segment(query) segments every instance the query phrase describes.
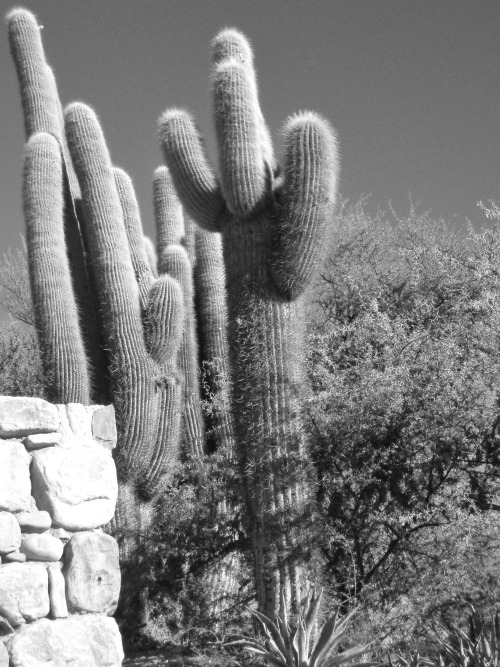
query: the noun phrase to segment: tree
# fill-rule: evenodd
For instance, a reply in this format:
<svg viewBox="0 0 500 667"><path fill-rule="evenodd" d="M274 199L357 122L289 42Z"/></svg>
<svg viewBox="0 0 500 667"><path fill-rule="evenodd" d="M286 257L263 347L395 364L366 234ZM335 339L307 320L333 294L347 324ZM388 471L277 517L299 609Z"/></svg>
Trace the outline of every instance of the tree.
<svg viewBox="0 0 500 667"><path fill-rule="evenodd" d="M407 218L391 222L381 213L370 219L363 199L354 206L344 205L339 215L334 248L318 285L309 342L309 373L314 388L307 409L317 480L319 543L326 565L326 578L340 600L356 597L380 614L398 604L400 612L392 616L392 625L402 622L401 606L419 587L421 603L423 581L436 582L435 567L469 516L479 517L475 532L491 543L498 522L491 513L499 486L499 385L500 303L499 296L500 236L497 227L477 234L471 229L452 232L443 221L433 221L428 213L419 214L412 204ZM427 608L442 611L456 607L457 589L446 602L446 592L430 585L425 591ZM413 621L423 610L418 603L412 607Z"/></svg>

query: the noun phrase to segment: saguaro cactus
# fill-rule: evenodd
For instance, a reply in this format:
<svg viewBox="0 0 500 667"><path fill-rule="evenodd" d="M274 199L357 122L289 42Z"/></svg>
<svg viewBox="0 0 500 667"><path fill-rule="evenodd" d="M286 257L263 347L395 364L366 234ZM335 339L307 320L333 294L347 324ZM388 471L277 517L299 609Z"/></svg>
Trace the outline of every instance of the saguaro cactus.
<svg viewBox="0 0 500 667"><path fill-rule="evenodd" d="M279 588L286 588L288 602L299 598L298 555L301 549L300 518L307 503L304 467L307 459L300 413L303 380L301 341L305 291L320 260L334 205L338 167L336 138L328 123L314 113L303 113L293 117L285 124L285 143L281 172L274 166L270 138L259 107L251 47L243 36L235 30L224 30L213 41L213 90L221 176L219 182L208 164L197 129L187 112L173 108L160 118L160 134L168 166L184 206L203 228L222 233L228 293L229 341L232 358L233 412L235 420L237 449L245 479L247 505L250 521L259 609L272 618L279 606Z"/></svg>

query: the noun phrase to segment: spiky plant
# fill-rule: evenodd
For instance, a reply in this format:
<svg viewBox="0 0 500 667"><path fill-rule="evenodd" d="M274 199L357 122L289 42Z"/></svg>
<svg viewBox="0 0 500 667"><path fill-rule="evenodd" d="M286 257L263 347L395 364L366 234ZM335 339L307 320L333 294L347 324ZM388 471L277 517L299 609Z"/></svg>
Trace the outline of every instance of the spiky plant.
<svg viewBox="0 0 500 667"><path fill-rule="evenodd" d="M232 404L235 427L235 446L245 487L245 500L252 545L259 610L272 618L279 608L280 588L285 588L287 606L299 599L300 564L308 541L304 531L308 509L307 457L300 411L304 381L302 346L306 292L320 263L335 200L338 160L335 135L329 124L315 113L304 113L293 117L284 125L285 145L281 168L275 166L271 141L259 105L252 50L245 37L235 30L223 30L213 41L213 87L220 166L220 181L208 163L196 125L185 111L174 109L166 112L160 121L160 133L167 162L183 205L196 222L208 232L220 232L222 237L228 301L228 332L231 360Z"/></svg>
<svg viewBox="0 0 500 667"><path fill-rule="evenodd" d="M282 590L282 611L275 617L275 621L257 611L252 612L260 624L265 636L264 640L246 637L226 644L226 646L240 646L264 658L271 665L278 667L335 667L348 663L353 667L371 667L381 664L377 661L365 661L351 662L367 653L373 643L355 647L332 655L333 651L339 648L340 643L344 637L351 621L358 610L353 610L341 618L339 611L327 620L314 638L317 616L322 597L323 589L318 593L311 587L297 615L294 625L290 625Z"/></svg>
<svg viewBox="0 0 500 667"><path fill-rule="evenodd" d="M468 620L469 627L468 632L457 626L452 627L451 632L441 628L441 633L436 636L440 649L440 658L437 664L452 667L498 667L500 663L500 613L497 611L491 621L488 623L472 610Z"/></svg>

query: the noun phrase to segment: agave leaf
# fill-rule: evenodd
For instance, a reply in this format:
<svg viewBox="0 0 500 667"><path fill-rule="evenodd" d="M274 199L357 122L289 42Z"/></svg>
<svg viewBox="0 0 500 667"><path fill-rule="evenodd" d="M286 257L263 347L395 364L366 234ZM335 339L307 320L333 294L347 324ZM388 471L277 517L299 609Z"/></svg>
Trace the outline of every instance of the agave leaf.
<svg viewBox="0 0 500 667"><path fill-rule="evenodd" d="M311 594L312 592L311 598L308 602L307 608L305 612L305 616L304 620L306 629L307 636L309 641L313 630L317 614L321 601L323 593L323 587L320 591L317 596L316 593L315 588L311 588Z"/></svg>
<svg viewBox="0 0 500 667"><path fill-rule="evenodd" d="M280 634L284 642L286 650L286 656L290 666L294 664L293 640L289 631L288 625L282 617L278 616L276 619L278 626L280 630Z"/></svg>
<svg viewBox="0 0 500 667"><path fill-rule="evenodd" d="M287 648L278 626L274 623L266 616L254 609L252 613L260 622L270 640L275 645L281 659L286 660L287 658Z"/></svg>
<svg viewBox="0 0 500 667"><path fill-rule="evenodd" d="M307 667L308 649L307 637L303 619L304 618L300 617L299 618L296 631L293 642L297 655L297 661L298 667L302 667L304 665Z"/></svg>
<svg viewBox="0 0 500 667"><path fill-rule="evenodd" d="M348 624L357 611L356 607L338 623L338 612L324 624L316 641L310 659L310 667L320 667L322 660L327 657L344 634Z"/></svg>

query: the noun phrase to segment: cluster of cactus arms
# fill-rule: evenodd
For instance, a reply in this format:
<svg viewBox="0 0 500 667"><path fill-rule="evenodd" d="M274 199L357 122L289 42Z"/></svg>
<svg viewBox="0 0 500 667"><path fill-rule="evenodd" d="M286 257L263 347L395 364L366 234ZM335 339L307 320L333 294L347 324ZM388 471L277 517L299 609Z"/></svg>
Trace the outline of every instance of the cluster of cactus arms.
<svg viewBox="0 0 500 667"><path fill-rule="evenodd" d="M187 211L204 230L221 233L227 284L232 400L236 446L245 482L259 609L272 618L280 607L279 588L286 591L287 604L299 598L300 553L303 548L300 531L307 505L304 430L301 423L302 351L304 296L320 260L334 205L338 167L336 138L328 123L313 113L303 113L289 119L284 130L285 142L281 167L275 166L270 138L260 110L251 48L245 38L236 30L224 30L213 41L213 91L215 106L215 121L219 150L219 180L209 165L195 124L187 113L178 109L169 110L160 118L160 135L165 155L176 188Z"/></svg>
<svg viewBox="0 0 500 667"><path fill-rule="evenodd" d="M155 276L147 259L138 209L130 179L122 171L114 169L95 112L79 102L70 106L63 115L52 73L45 60L39 27L34 16L25 10L14 10L8 17L9 38L20 83L27 139L24 179L24 202L31 282L37 327L49 391L55 402L94 402L108 393L116 409L118 434L116 460L120 482L132 482L143 498L152 498L177 459L180 431L182 380L177 364L183 334L185 303L181 285L170 275Z"/></svg>
<svg viewBox="0 0 500 667"><path fill-rule="evenodd" d="M216 449L237 460L244 480L242 496L253 553L259 610L272 617L282 604L300 600L301 525L308 510L307 457L301 415L302 386L304 382L302 341L305 294L322 256L334 204L338 166L336 140L328 123L314 113L302 113L287 121L282 165L275 164L270 137L259 106L252 51L245 38L235 30L223 30L213 42L213 76L216 126L220 160L219 181L207 162L195 124L185 112L175 109L164 114L159 125L167 166L155 171L153 192L157 235L156 252L143 232L137 203L130 178L112 163L94 110L81 103L71 104L63 114L53 75L45 60L38 23L31 13L18 8L8 15L9 38L20 84L27 139L24 175L24 202L31 281L36 322L50 397L56 402L114 402L119 439L115 454L120 484L116 524L150 522L149 506L177 465L180 447L195 460ZM208 395L216 407L208 420L201 407ZM216 510L222 515L236 510L224 501ZM200 361L205 371L200 389Z"/></svg>

